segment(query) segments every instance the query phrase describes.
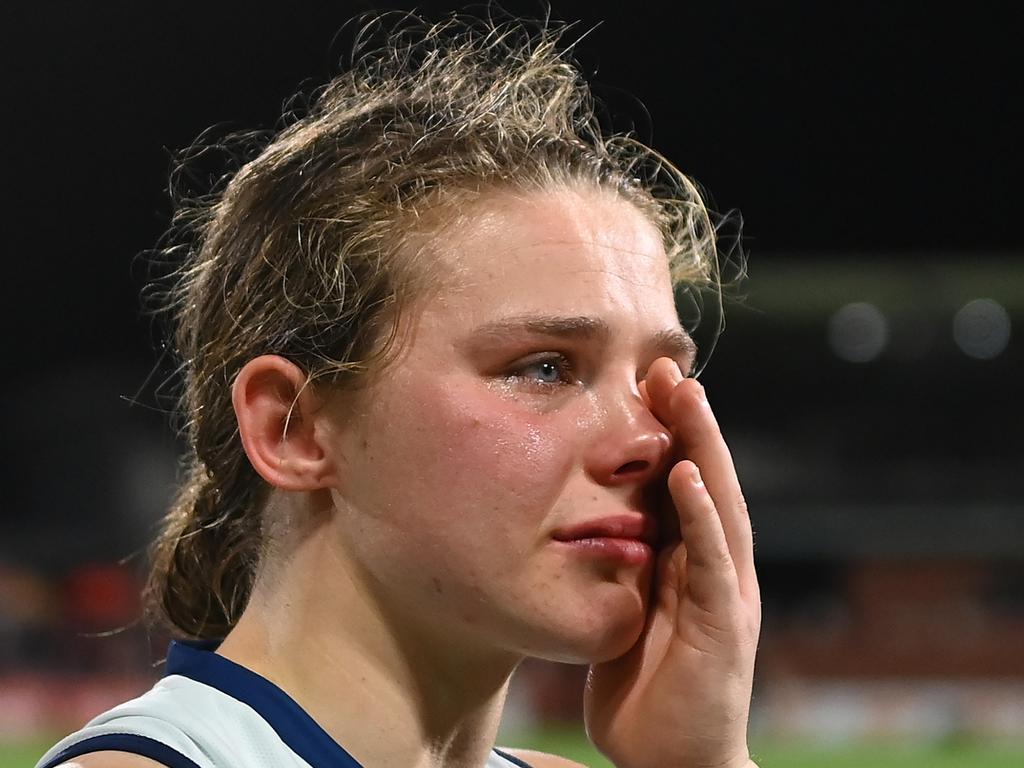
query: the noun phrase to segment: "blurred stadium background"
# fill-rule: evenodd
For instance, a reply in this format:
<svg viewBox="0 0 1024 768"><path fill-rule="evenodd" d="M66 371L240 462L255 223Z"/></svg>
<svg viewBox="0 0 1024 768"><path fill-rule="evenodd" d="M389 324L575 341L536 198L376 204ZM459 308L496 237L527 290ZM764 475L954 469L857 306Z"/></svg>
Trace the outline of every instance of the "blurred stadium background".
<svg viewBox="0 0 1024 768"><path fill-rule="evenodd" d="M717 209L743 209L750 272L704 378L736 457L754 517L765 612L751 728L762 766L1007 766L1024 764L1024 409L1024 257L1020 88L1022 12L1008 1L949 11L924 2L650 4L628 8L559 1L555 16L604 22L577 51L621 127L635 127L712 191ZM166 641L138 626L138 592L148 542L173 486L178 447L162 408L154 329L137 308L147 269L134 256L154 244L170 213L165 188L171 150L185 147L208 125L272 126L287 95L327 79L344 48L331 37L348 16L383 4L345 2L285 6L47 2L5 9L6 174L9 217L3 290L5 364L0 561L0 768L31 766L49 741L152 684ZM504 726L504 742L553 748L594 766L607 765L587 749L579 718L583 669L527 663L515 681ZM539 3L504 3L513 12L538 13ZM415 6L433 14L452 5L422 1Z"/></svg>

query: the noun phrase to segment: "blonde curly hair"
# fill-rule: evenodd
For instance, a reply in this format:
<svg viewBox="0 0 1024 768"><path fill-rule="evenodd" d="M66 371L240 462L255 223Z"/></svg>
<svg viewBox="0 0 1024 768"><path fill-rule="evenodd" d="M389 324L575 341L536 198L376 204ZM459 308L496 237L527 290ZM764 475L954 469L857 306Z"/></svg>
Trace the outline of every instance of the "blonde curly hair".
<svg viewBox="0 0 1024 768"><path fill-rule="evenodd" d="M718 279L714 228L695 185L666 159L630 136L602 132L589 88L562 43L566 25L473 19L455 15L435 25L405 15L372 17L360 30L351 67L320 90L305 114L274 135L257 137L258 151L211 197L180 201L172 231L188 236L176 282L164 305L175 323L174 344L184 376L181 404L189 449L184 480L156 543L147 593L150 616L190 639L219 639L228 633L246 606L263 548L262 510L269 488L251 467L241 445L231 401L231 383L246 361L266 353L282 355L301 367L316 384L358 389L368 374L386 367L400 347L399 320L412 300L440 283L439 265L413 243L453 215L460 201L496 188L528 191L564 185L589 186L613 192L638 207L661 231L674 282L713 286ZM191 157L210 147L199 142Z"/></svg>

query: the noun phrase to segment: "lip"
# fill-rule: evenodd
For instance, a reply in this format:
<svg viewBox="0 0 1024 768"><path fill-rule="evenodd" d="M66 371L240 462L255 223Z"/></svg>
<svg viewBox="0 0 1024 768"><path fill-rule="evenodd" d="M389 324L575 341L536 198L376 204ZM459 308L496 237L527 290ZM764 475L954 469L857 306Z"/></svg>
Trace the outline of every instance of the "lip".
<svg viewBox="0 0 1024 768"><path fill-rule="evenodd" d="M556 529L552 534L554 541L567 542L595 539L619 539L640 541L652 547L656 546L658 535L658 525L656 520L649 516L632 514L621 514L585 521Z"/></svg>

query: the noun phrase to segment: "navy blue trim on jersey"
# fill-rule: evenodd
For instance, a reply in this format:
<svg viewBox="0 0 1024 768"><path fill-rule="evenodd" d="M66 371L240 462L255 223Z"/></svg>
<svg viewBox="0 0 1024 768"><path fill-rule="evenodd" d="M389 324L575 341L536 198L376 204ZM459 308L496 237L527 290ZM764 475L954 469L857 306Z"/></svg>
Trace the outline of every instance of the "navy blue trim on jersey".
<svg viewBox="0 0 1024 768"><path fill-rule="evenodd" d="M183 676L217 689L254 709L273 729L291 750L315 768L363 768L360 764L284 691L258 674L228 659L213 652L219 644L215 641L187 643L173 640L167 656L166 674ZM497 754L521 768L532 768L527 764L495 748Z"/></svg>
<svg viewBox="0 0 1024 768"><path fill-rule="evenodd" d="M254 709L273 729L289 749L315 768L363 768L360 764L346 751L285 692L262 676L212 651L217 643L188 644L173 640L167 656L166 674L183 676L217 689Z"/></svg>
<svg viewBox="0 0 1024 768"><path fill-rule="evenodd" d="M51 768L72 759L86 754L103 751L115 751L136 754L153 760L169 768L201 768L195 762L163 743L147 737L129 733L111 733L88 738L69 746L39 768Z"/></svg>
<svg viewBox="0 0 1024 768"><path fill-rule="evenodd" d="M531 766L520 759L494 747L493 751L506 760L521 768L532 768Z"/></svg>

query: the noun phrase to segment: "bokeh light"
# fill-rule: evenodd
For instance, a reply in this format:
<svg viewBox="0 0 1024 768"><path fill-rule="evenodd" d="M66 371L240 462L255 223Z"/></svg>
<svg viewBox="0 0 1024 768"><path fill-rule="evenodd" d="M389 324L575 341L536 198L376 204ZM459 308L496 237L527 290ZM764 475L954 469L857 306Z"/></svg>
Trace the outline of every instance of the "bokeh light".
<svg viewBox="0 0 1024 768"><path fill-rule="evenodd" d="M979 360L990 360L1002 353L1008 345L1011 331L1010 316L1002 305L990 299L975 299L964 305L956 314L953 321L953 338L957 345L966 355Z"/></svg>
<svg viewBox="0 0 1024 768"><path fill-rule="evenodd" d="M836 355L846 361L856 363L870 362L879 356L885 348L889 339L889 325L883 313L873 304L865 302L856 302L845 305L833 314L828 323L828 337L830 345Z"/></svg>

